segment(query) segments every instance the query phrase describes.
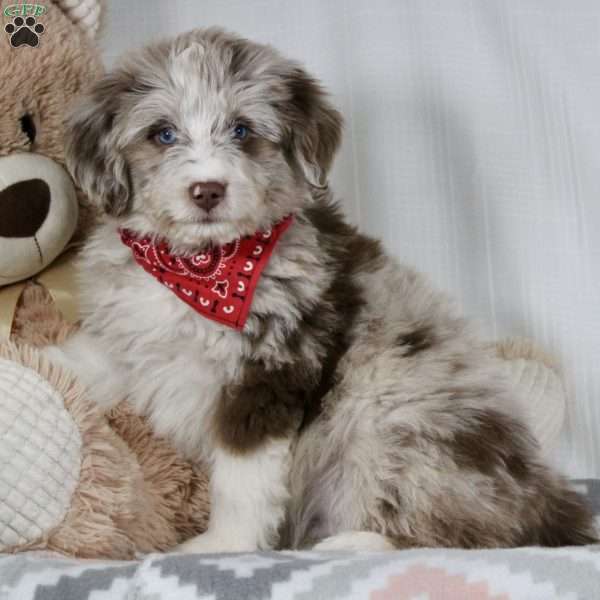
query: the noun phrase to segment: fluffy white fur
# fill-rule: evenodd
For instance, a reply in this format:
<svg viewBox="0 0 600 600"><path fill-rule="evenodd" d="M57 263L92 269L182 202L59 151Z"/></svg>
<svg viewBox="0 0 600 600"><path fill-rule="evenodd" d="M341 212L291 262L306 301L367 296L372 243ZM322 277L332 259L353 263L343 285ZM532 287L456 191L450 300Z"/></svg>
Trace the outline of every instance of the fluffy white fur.
<svg viewBox="0 0 600 600"><path fill-rule="evenodd" d="M251 455L236 456L218 449L213 453L212 460L211 500L212 504L210 525L206 533L179 546L178 551L195 553L224 552L238 552L272 548L277 544L279 526L283 522L289 495L286 481L290 466L290 439L269 443Z"/></svg>

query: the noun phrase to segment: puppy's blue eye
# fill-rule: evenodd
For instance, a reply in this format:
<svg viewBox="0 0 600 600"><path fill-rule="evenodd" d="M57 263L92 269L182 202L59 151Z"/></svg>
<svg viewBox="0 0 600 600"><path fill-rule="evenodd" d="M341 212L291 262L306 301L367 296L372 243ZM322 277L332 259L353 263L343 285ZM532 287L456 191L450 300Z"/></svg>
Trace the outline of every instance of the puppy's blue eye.
<svg viewBox="0 0 600 600"><path fill-rule="evenodd" d="M234 139L241 140L243 140L248 136L249 132L249 128L243 124L239 124L234 127L233 131L233 135Z"/></svg>
<svg viewBox="0 0 600 600"><path fill-rule="evenodd" d="M155 139L160 143L164 145L171 145L177 141L177 135L174 129L170 128L165 128L156 133Z"/></svg>

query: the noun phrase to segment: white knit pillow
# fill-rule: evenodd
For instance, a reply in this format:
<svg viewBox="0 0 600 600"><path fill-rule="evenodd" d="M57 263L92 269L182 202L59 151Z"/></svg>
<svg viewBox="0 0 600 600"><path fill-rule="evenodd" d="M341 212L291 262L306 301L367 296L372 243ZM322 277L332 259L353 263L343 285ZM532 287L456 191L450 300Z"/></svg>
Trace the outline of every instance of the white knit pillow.
<svg viewBox="0 0 600 600"><path fill-rule="evenodd" d="M82 441L78 428L65 407L62 396L37 372L16 362L0 358L0 553L13 546L35 541L64 519L79 479Z"/></svg>

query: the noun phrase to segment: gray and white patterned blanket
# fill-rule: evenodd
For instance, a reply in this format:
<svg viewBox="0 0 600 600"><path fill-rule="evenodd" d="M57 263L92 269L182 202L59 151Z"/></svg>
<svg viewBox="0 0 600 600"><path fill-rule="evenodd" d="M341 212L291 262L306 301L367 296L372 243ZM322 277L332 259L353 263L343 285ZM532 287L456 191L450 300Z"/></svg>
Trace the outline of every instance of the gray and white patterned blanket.
<svg viewBox="0 0 600 600"><path fill-rule="evenodd" d="M0 558L0 600L235 600L242 599L321 600L352 599L385 600L600 600L600 546L555 549L525 548L506 550L476 550L420 549L377 554L296 552L270 552L230 555L148 555L143 560L126 562L67 559L46 553L30 553ZM584 481L577 484L588 495L596 513L600 515L600 481Z"/></svg>

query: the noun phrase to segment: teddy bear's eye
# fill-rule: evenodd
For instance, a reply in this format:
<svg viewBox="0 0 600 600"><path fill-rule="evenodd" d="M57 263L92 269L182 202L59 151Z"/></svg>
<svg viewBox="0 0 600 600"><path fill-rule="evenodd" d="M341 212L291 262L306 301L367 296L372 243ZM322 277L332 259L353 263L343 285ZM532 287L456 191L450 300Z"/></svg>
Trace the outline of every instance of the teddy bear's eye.
<svg viewBox="0 0 600 600"><path fill-rule="evenodd" d="M27 135L31 143L35 142L36 133L36 129L34 121L31 115L28 113L24 115L20 118L21 127L22 131Z"/></svg>

